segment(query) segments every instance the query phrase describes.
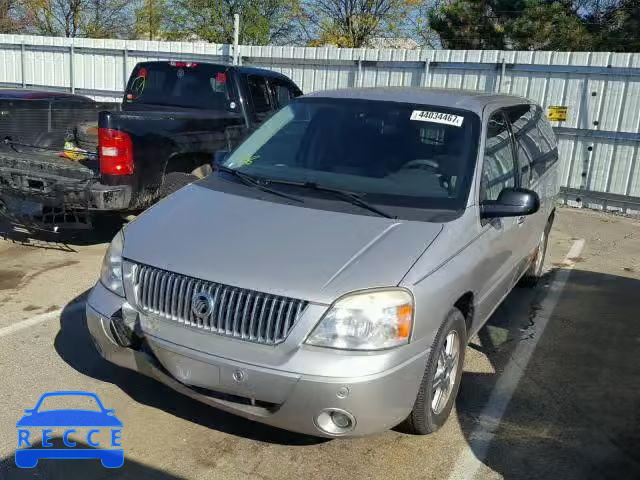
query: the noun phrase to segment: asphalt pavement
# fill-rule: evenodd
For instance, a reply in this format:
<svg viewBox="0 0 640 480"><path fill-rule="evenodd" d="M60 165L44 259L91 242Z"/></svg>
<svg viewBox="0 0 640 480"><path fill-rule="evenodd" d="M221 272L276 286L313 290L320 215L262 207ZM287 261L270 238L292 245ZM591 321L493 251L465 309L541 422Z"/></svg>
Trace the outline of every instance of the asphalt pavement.
<svg viewBox="0 0 640 480"><path fill-rule="evenodd" d="M88 337L83 311L84 298L97 277L108 237L77 240L31 238L0 226L0 479L264 479L454 479L543 478L556 479L640 479L640 253L640 220L590 211L560 208L550 239L545 278L536 289L516 288L468 347L460 394L448 423L438 433L424 437L407 435L393 430L375 436L355 439L325 440L282 431L245 420L190 400L149 379L101 360ZM123 422L122 441L126 461L120 469L105 469L98 460L41 460L34 469L17 469L13 458L18 441L16 423L26 408L32 408L42 393L57 390L93 391ZM54 445L60 442L59 433L54 434Z"/></svg>

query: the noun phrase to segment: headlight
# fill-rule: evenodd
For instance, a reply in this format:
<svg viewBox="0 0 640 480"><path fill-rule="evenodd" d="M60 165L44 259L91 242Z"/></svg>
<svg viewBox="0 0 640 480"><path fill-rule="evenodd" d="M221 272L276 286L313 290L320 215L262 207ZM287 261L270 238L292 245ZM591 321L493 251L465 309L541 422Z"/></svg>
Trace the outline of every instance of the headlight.
<svg viewBox="0 0 640 480"><path fill-rule="evenodd" d="M102 264L100 276L100 280L105 287L120 296L124 297L124 292L122 270L122 256L124 237L121 229L113 239L106 252Z"/></svg>
<svg viewBox="0 0 640 480"><path fill-rule="evenodd" d="M356 350L375 350L389 348L408 343L412 328L414 304L412 296L409 292L399 289L380 290L350 294L337 301L325 314L306 341L307 344L339 349Z"/></svg>

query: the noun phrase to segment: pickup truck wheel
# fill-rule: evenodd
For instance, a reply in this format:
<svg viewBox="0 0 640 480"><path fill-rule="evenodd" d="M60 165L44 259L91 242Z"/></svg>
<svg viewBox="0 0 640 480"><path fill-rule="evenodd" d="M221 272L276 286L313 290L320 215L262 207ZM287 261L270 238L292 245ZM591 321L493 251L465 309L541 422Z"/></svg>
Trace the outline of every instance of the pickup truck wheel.
<svg viewBox="0 0 640 480"><path fill-rule="evenodd" d="M181 188L198 180L199 178L193 174L181 172L170 172L165 175L163 184L160 189L160 197L163 198L173 193Z"/></svg>
<svg viewBox="0 0 640 480"><path fill-rule="evenodd" d="M451 411L458 392L463 367L465 348L467 343L465 318L461 311L456 308L452 308L437 333L428 358L424 375L412 411L405 421L399 425L399 429L407 433L422 435L434 432L444 425Z"/></svg>
<svg viewBox="0 0 640 480"><path fill-rule="evenodd" d="M194 175L199 178L203 178L210 174L212 171L212 166L208 164L203 164L205 165L201 165L193 170L190 174Z"/></svg>

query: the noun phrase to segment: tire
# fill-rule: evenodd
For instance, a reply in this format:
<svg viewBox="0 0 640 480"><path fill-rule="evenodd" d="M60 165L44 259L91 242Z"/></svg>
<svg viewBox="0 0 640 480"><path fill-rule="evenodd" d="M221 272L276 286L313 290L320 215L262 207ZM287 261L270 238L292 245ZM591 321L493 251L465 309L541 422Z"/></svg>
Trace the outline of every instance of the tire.
<svg viewBox="0 0 640 480"><path fill-rule="evenodd" d="M429 354L425 371L412 411L403 423L398 426L400 430L410 434L423 435L433 433L443 426L449 416L459 389L464 360L465 349L467 344L467 336L465 318L461 311L454 307L448 314L438 331ZM452 345L457 340L458 353L456 362L448 366L449 373L439 377L450 379L453 374L452 382L448 382L448 395L444 398L438 394L439 389L434 387L435 374L441 371L442 362L438 360L442 351L446 352L448 345Z"/></svg>
<svg viewBox="0 0 640 480"><path fill-rule="evenodd" d="M190 173L198 178L203 178L210 174L212 172L212 168L211 165L207 164L203 164L196 168Z"/></svg>
<svg viewBox="0 0 640 480"><path fill-rule="evenodd" d="M520 281L520 285L526 287L535 287L538 283L543 274L543 267L547 249L549 232L550 232L553 220L552 216L548 221L543 232L542 232L537 249L535 258Z"/></svg>
<svg viewBox="0 0 640 480"><path fill-rule="evenodd" d="M181 188L194 182L198 180L198 177L194 175L189 173L179 172L170 172L165 175L163 184L160 190L160 197L163 198L175 192Z"/></svg>
<svg viewBox="0 0 640 480"><path fill-rule="evenodd" d="M98 143L98 125L96 121L89 121L87 122L83 122L76 125L74 131L75 142L78 147L91 151L97 151Z"/></svg>

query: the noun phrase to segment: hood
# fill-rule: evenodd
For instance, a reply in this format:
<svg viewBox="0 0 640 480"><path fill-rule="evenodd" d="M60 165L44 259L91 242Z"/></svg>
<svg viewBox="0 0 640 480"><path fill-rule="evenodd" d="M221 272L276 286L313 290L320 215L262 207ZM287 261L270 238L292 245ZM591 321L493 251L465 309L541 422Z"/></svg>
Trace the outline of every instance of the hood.
<svg viewBox="0 0 640 480"><path fill-rule="evenodd" d="M410 268L443 228L439 223L401 221L374 216L335 212L276 203L220 192L194 184L179 191L147 211L127 227L125 234L124 257L134 261L197 278L243 288L325 304L331 303L338 297L353 290L397 285Z"/></svg>

